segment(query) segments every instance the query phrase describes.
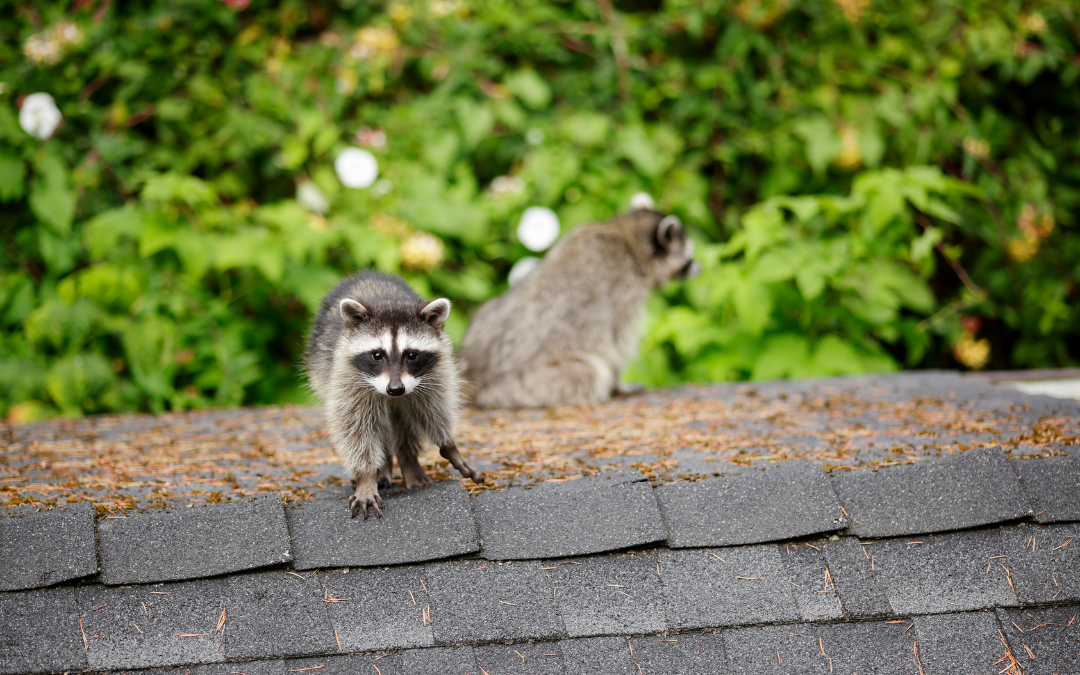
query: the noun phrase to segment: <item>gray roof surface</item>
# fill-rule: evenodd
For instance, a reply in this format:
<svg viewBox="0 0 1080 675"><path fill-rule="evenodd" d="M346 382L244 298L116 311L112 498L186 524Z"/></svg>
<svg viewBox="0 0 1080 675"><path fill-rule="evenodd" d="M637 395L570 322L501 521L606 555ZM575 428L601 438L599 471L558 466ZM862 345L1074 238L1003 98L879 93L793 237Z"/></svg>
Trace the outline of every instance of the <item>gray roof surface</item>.
<svg viewBox="0 0 1080 675"><path fill-rule="evenodd" d="M979 449L931 462L883 468L875 471L857 470L833 475L833 484L850 519L850 532L862 537L883 537L962 529L1022 518L1033 514L1030 504L1020 485L1014 468L1000 449Z"/></svg>
<svg viewBox="0 0 1080 675"><path fill-rule="evenodd" d="M997 616L1006 640L1015 658L1021 663L1025 675L1050 675L1080 672L1080 621L1078 617L1080 606L1071 606L1044 608L1033 608L1029 610L997 610Z"/></svg>
<svg viewBox="0 0 1080 675"><path fill-rule="evenodd" d="M95 574L99 569L94 527L95 509L89 502L80 502L44 513L35 511L27 507L18 507L0 511L0 541L5 543L0 550L0 591L7 591L48 586Z"/></svg>
<svg viewBox="0 0 1080 675"><path fill-rule="evenodd" d="M1075 439L1061 434L1040 446L981 446L993 415L1009 410L1009 432L1025 439L1035 425L1070 423L1061 403L998 389L978 379L928 373L860 381L883 407L936 397L962 402L973 415L973 429L942 428L938 437L969 438L971 449L918 457L913 464L852 468L798 459L763 470L730 464L704 477L700 452L683 478L624 466L589 477L479 490L449 480L412 490L387 490L383 519L348 519L344 487L327 478L304 497L213 498L192 490L190 502L163 501L168 508L94 509L88 500L49 509L43 505L10 507L0 519L0 673L145 672L203 675L314 673L468 673L475 675L602 673L830 673L1002 673L1007 647L1026 673L1080 673L1080 526L1073 497L1079 477ZM842 380L755 385L753 396L738 388L693 389L645 395L650 405L668 395L676 411L720 401L768 406L782 394L813 402L820 392L856 386ZM193 418L195 434L234 424L227 412ZM888 458L891 452L851 437L842 452ZM60 423L31 427L46 443L70 443ZM761 414L741 421L765 434L777 422ZM858 417L867 428L887 428L884 418L865 411ZM119 426L154 429L155 419L141 416ZM830 402L814 424L838 414ZM245 412L245 424L260 425L259 413ZM785 434L811 439L808 427Z"/></svg>
<svg viewBox="0 0 1080 675"><path fill-rule="evenodd" d="M1010 606L1017 603L1003 567L992 563L1003 558L1003 550L996 531L969 531L914 538L908 537L876 541L867 547L889 601L897 614L927 614Z"/></svg>
<svg viewBox="0 0 1080 675"><path fill-rule="evenodd" d="M1080 521L1080 456L1057 456L1038 459L1014 460L1014 465L1024 490L1030 498L1031 504L1036 513L1034 519L1041 523L1048 523L1066 521Z"/></svg>
<svg viewBox="0 0 1080 675"><path fill-rule="evenodd" d="M350 518L340 499L320 499L298 503L285 510L295 558L294 567L299 570L333 567L390 565L454 557L480 551L480 543L466 490L457 481L442 481L410 490L403 490L384 495L387 506L381 518Z"/></svg>
<svg viewBox="0 0 1080 675"><path fill-rule="evenodd" d="M656 490L668 533L668 543L673 548L738 545L788 539L843 529L848 525L827 475L821 468L806 460L793 460L763 471L748 472L740 476L716 478L695 482L669 485Z"/></svg>
<svg viewBox="0 0 1080 675"><path fill-rule="evenodd" d="M201 578L284 563L291 560L289 534L281 499L278 495L267 495L244 502L217 505L214 509L179 509L174 512L137 513L102 520L98 526L104 583L113 585Z"/></svg>
<svg viewBox="0 0 1080 675"><path fill-rule="evenodd" d="M476 514L483 543L483 556L493 560L525 559L589 554L622 549L661 541L667 538L656 502L653 489L638 470L622 469L566 482L541 483L529 488L512 488L484 493L476 500Z"/></svg>

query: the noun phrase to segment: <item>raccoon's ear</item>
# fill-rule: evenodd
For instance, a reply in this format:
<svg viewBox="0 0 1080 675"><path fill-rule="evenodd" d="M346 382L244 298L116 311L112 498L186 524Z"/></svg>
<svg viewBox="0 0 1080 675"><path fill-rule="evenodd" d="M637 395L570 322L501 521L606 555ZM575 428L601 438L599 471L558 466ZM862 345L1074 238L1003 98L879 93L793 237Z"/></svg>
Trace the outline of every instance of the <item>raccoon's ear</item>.
<svg viewBox="0 0 1080 675"><path fill-rule="evenodd" d="M339 310L342 317L347 328L354 328L370 315L370 309L366 304L352 299L346 298L339 303Z"/></svg>
<svg viewBox="0 0 1080 675"><path fill-rule="evenodd" d="M684 236L682 224L679 218L673 215L668 215L663 218L657 226L656 237L657 245L662 249L666 251L670 249L671 245L676 239Z"/></svg>
<svg viewBox="0 0 1080 675"><path fill-rule="evenodd" d="M449 315L451 307L450 301L444 298L438 298L427 303L420 309L419 314L422 319L436 328L441 329L445 323Z"/></svg>

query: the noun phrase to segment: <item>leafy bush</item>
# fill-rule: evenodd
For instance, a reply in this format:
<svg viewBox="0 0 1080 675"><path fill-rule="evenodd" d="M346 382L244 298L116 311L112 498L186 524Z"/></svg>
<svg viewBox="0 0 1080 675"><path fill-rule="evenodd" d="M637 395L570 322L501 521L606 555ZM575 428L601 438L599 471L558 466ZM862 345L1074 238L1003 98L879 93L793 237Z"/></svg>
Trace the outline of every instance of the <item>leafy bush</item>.
<svg viewBox="0 0 1080 675"><path fill-rule="evenodd" d="M461 336L470 310L504 289L510 265L530 253L512 233L527 206L551 206L565 229L621 211L639 190L682 217L697 238L705 273L654 298L640 358L629 374L650 383L865 372L917 366L1030 367L1072 365L1080 359L1080 319L1075 311L1080 252L1074 216L1080 201L1079 17L1067 3L774 0L567 3L440 0L421 2L170 0L136 4L80 0L71 3L21 4L0 15L0 412L10 418L307 400L295 367L309 317L324 292L343 274L365 265L405 274L421 294L453 298L451 333ZM364 147L378 159L380 178L367 188L344 188L333 163L347 146ZM35 93L50 93L64 118L54 131L47 106Z"/></svg>

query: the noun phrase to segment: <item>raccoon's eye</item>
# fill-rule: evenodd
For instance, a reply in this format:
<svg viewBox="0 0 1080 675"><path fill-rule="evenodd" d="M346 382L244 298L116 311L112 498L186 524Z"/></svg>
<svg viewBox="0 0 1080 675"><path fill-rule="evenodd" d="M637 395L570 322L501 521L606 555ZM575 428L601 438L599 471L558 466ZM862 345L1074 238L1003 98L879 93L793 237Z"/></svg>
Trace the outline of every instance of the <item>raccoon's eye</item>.
<svg viewBox="0 0 1080 675"><path fill-rule="evenodd" d="M372 359L377 360L381 360L383 356L382 352L378 350L371 352Z"/></svg>
<svg viewBox="0 0 1080 675"><path fill-rule="evenodd" d="M407 359L411 361L415 361L418 357L418 352L416 351L409 351L407 354Z"/></svg>

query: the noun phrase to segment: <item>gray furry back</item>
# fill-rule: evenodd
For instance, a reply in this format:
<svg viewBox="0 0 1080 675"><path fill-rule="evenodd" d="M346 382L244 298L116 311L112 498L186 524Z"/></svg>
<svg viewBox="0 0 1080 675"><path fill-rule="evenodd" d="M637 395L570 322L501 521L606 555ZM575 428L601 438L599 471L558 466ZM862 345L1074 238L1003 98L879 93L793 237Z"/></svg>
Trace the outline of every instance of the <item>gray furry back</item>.
<svg viewBox="0 0 1080 675"><path fill-rule="evenodd" d="M675 217L640 209L602 223L582 225L563 238L517 286L483 306L476 314L462 343L461 354L473 403L481 407L545 407L599 402L625 390L620 383L623 368L635 350L646 299L652 289L672 279L692 275L698 266L692 259L693 246Z"/></svg>

